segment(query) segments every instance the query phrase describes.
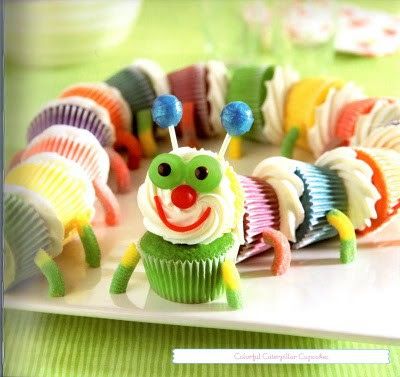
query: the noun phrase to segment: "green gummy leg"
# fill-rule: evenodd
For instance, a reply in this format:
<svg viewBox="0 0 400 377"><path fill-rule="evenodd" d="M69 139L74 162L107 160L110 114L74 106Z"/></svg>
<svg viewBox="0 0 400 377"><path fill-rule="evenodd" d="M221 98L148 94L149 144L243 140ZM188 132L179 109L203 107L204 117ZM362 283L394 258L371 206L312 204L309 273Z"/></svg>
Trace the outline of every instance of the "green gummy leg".
<svg viewBox="0 0 400 377"><path fill-rule="evenodd" d="M350 239L352 240L342 240L340 246L340 259L341 263L345 264L354 261L356 253L357 247L357 243L355 239Z"/></svg>
<svg viewBox="0 0 400 377"><path fill-rule="evenodd" d="M120 264L119 264L113 276L110 288L110 293L114 294L118 294L125 293L127 288L128 283L132 274L134 270L134 267L126 267Z"/></svg>
<svg viewBox="0 0 400 377"><path fill-rule="evenodd" d="M300 133L300 131L299 127L294 127L289 130L289 131L284 138L281 145L281 156L289 158L292 158L294 150L294 148Z"/></svg>
<svg viewBox="0 0 400 377"><path fill-rule="evenodd" d="M238 309L242 308L242 300L241 293L240 291L232 290L228 288L226 288L226 295L228 306L233 309Z"/></svg>
<svg viewBox="0 0 400 377"><path fill-rule="evenodd" d="M34 261L37 266L41 271L46 278L48 282L49 288L49 296L54 297L61 297L65 295L65 288L64 279L62 273L57 265L53 259L44 251L40 250L36 255Z"/></svg>
<svg viewBox="0 0 400 377"><path fill-rule="evenodd" d="M89 266L95 268L100 266L100 261L101 257L100 248L96 237L91 226L89 225L84 225L79 231L79 236L83 246L85 254L85 260Z"/></svg>

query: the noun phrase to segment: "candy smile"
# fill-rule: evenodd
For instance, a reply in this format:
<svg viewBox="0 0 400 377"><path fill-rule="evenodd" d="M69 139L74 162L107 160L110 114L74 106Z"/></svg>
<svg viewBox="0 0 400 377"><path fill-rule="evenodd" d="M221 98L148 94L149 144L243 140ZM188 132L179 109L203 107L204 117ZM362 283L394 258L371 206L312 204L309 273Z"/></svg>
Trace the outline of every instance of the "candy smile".
<svg viewBox="0 0 400 377"><path fill-rule="evenodd" d="M172 223L168 220L163 207L160 197L156 195L154 198L158 214L163 223L170 229L177 232L187 232L195 229L205 222L209 216L211 212L211 207L208 207L194 223L184 226L177 225Z"/></svg>

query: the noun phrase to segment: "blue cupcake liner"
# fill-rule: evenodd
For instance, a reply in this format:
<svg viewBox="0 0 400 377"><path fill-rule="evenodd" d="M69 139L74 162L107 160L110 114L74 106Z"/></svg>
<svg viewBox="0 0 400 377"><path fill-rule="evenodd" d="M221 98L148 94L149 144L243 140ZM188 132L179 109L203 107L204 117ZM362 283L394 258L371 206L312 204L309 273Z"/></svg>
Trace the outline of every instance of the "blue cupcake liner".
<svg viewBox="0 0 400 377"><path fill-rule="evenodd" d="M346 189L342 180L335 171L324 168L317 167L310 164L300 163L297 167L295 173L303 182L304 186L304 190L303 194L300 198L300 200L305 212L305 217L303 222L296 231L296 241L292 246L294 250L316 242L337 236L337 232L328 222L325 215L333 208L339 209L346 214L348 203Z"/></svg>
<svg viewBox="0 0 400 377"><path fill-rule="evenodd" d="M7 255L5 269L5 274L9 276L13 275L13 278L5 288L9 288L28 278L32 277L40 272L34 262L34 258L39 249L48 250L52 244L50 233L44 220L39 214L34 207L15 194L6 192L4 195L4 236L7 247ZM12 271L7 270L12 269Z"/></svg>

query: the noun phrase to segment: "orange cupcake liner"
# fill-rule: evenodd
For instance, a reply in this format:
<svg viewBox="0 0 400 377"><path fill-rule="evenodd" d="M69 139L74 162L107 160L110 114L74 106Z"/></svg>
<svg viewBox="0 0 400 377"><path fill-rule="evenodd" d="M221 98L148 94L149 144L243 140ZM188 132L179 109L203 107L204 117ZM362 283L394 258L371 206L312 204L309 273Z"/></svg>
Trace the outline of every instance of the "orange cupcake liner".
<svg viewBox="0 0 400 377"><path fill-rule="evenodd" d="M356 148L357 158L363 161L369 165L373 172L372 182L377 189L381 196L375 206L377 213L377 219L371 219L371 226L363 230L358 232L358 234L363 235L375 230L387 222L400 208L400 178L399 174L400 168L400 155L394 151L383 149L378 149Z"/></svg>

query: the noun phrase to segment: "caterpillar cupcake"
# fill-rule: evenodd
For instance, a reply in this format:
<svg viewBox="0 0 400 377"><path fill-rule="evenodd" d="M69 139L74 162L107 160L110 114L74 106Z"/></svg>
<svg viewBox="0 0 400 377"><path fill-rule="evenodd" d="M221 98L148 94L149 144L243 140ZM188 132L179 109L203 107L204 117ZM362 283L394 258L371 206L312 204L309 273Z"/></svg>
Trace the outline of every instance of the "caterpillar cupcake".
<svg viewBox="0 0 400 377"><path fill-rule="evenodd" d="M400 118L399 120L395 120L384 126L378 127L371 132L360 144L360 146L369 147L385 148L394 150L400 153Z"/></svg>
<svg viewBox="0 0 400 377"><path fill-rule="evenodd" d="M110 293L121 293L126 291L129 279L141 257L152 289L161 296L169 300L186 303L199 303L213 300L225 290L228 305L236 309L241 306L240 282L235 263L273 247L275 253L272 271L274 275L281 275L289 268L291 257L291 244L296 248L340 234L341 239L340 258L343 263L351 262L355 258L356 248L354 229L346 213L348 206L348 198L345 184L335 170L283 158L273 158L262 161L251 176L238 176L223 158L232 137L239 136L249 131L254 119L250 108L242 102L233 102L226 105L221 115L221 121L227 133L219 153L178 146L173 127L179 122L181 115L181 104L172 96L160 96L153 105L153 116L156 123L168 129L171 136L172 151L158 156L152 161L144 183L140 187L138 193L138 203L147 232L139 241L137 245L133 244L127 249L113 277Z"/></svg>

